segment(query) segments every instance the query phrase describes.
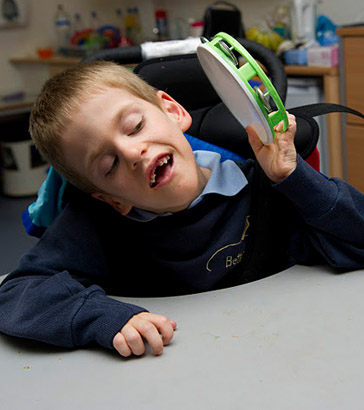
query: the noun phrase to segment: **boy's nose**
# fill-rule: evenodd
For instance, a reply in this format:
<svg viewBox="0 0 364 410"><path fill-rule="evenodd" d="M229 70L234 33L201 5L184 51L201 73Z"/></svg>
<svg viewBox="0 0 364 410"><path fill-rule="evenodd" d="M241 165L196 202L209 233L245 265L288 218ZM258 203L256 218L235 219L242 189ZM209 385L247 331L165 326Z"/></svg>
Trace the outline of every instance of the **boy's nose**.
<svg viewBox="0 0 364 410"><path fill-rule="evenodd" d="M128 165L133 169L137 167L139 163L143 158L146 153L148 148L146 143L140 141L138 142L134 140L128 141L124 141L120 143L118 148L122 156Z"/></svg>

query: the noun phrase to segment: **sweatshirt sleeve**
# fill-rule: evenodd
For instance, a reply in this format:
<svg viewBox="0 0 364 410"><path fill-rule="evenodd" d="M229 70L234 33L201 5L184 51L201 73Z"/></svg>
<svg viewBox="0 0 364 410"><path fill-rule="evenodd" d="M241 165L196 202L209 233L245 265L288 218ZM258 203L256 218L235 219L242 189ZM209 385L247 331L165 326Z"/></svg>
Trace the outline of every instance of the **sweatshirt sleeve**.
<svg viewBox="0 0 364 410"><path fill-rule="evenodd" d="M283 181L274 185L274 188L286 196L298 211L304 221L304 229L302 233L301 242L306 240L306 244L294 250L296 259L300 263L305 263L305 254L302 250L307 246L307 238L311 247L316 251L333 267L355 269L364 267L364 196L352 186L337 178L329 178L315 170L299 156L296 170L287 178Z"/></svg>
<svg viewBox="0 0 364 410"><path fill-rule="evenodd" d="M8 335L32 339L60 346L72 348L95 342L106 348L113 349L112 340L115 335L133 315L146 311L143 308L115 300L107 296L99 286L95 285L86 288L66 272L62 272L48 277L40 276L27 276L15 278L4 283L0 289L0 331Z"/></svg>
<svg viewBox="0 0 364 410"><path fill-rule="evenodd" d="M23 256L17 269L4 280L0 288L0 331L8 335L32 339L69 348L95 343L112 350L112 339L132 316L146 310L138 306L121 302L106 295L103 289L102 279L108 268L102 261L103 251L97 238L82 218L80 213L65 212L47 231L33 249Z"/></svg>

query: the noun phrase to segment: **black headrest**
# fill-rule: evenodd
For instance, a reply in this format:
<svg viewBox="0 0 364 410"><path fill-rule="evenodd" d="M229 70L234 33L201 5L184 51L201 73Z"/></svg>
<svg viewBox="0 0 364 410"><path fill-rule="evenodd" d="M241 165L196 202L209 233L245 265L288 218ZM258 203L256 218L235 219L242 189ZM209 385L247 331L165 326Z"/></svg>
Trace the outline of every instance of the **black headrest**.
<svg viewBox="0 0 364 410"><path fill-rule="evenodd" d="M201 108L208 107L218 104L221 100L217 94L203 71L196 54L189 54L191 55L173 56L147 60L137 66L134 71L147 82L155 87L168 93L189 111Z"/></svg>

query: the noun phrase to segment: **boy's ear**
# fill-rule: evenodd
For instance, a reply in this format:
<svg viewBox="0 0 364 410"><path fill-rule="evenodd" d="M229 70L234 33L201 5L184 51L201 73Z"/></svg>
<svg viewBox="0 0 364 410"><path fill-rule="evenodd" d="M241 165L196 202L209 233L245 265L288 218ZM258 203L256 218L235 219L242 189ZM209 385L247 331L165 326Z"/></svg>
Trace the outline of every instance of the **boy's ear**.
<svg viewBox="0 0 364 410"><path fill-rule="evenodd" d="M160 103L164 110L169 114L173 116L179 126L184 133L190 126L192 122L192 118L186 109L169 95L165 92L160 90L157 92L157 96L160 101Z"/></svg>
<svg viewBox="0 0 364 410"><path fill-rule="evenodd" d="M104 202L108 204L121 214L123 215L127 215L130 211L132 209L132 205L124 201L117 199L110 195L98 193L94 193L90 195L96 199Z"/></svg>

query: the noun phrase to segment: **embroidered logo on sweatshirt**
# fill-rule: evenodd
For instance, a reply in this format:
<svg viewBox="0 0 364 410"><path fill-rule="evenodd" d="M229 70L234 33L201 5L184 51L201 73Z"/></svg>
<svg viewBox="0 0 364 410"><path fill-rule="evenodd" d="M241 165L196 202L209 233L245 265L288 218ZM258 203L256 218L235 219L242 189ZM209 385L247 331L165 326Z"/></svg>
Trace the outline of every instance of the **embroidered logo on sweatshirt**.
<svg viewBox="0 0 364 410"><path fill-rule="evenodd" d="M218 262L219 266L223 262L225 268L227 269L235 266L239 264L243 259L244 250L242 249L242 245L246 237L248 236L247 232L250 225L249 220L250 215L248 215L245 220L245 224L242 235L239 241L235 243L228 244L222 247L215 251L206 264L206 270L211 273Z"/></svg>

